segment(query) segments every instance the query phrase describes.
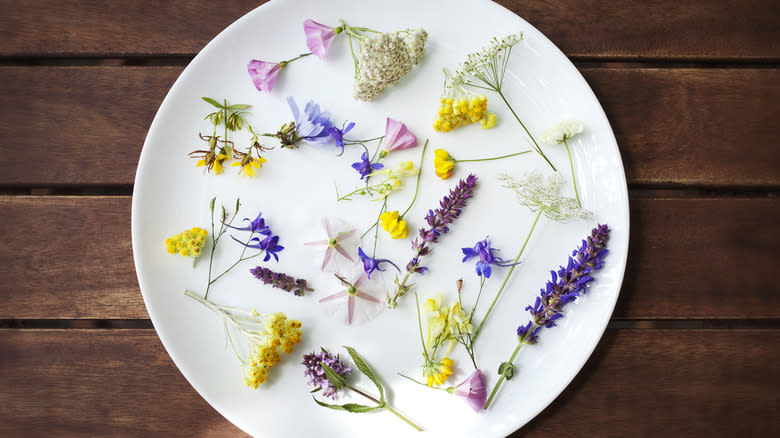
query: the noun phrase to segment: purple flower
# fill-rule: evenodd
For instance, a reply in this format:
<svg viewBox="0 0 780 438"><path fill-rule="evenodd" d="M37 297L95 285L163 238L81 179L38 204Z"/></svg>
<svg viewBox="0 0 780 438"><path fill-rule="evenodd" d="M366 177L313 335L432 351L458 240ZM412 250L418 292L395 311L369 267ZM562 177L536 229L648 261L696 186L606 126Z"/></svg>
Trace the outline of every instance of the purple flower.
<svg viewBox="0 0 780 438"><path fill-rule="evenodd" d="M361 180L365 178L375 170L378 170L384 167L384 165L380 163L371 163L367 156L367 152L363 152L361 156L361 161L356 162L351 165L361 176Z"/></svg>
<svg viewBox="0 0 780 438"><path fill-rule="evenodd" d="M480 369L475 369L473 373L465 380L455 387L453 393L459 396L464 397L474 411L478 412L482 410L487 397L486 384L486 378Z"/></svg>
<svg viewBox="0 0 780 438"><path fill-rule="evenodd" d="M310 19L306 19L303 24L304 30L306 37L306 44L310 51L322 59L326 54L328 49L336 35L341 32L341 30L319 23Z"/></svg>
<svg viewBox="0 0 780 438"><path fill-rule="evenodd" d="M257 216L253 221L248 218L244 218L243 221L251 222L247 226L243 227L235 227L225 223L227 227L242 231L249 231L267 236L271 234L270 227L266 226L264 218L261 217L263 213L259 212Z"/></svg>
<svg viewBox="0 0 780 438"><path fill-rule="evenodd" d="M328 381L322 366L323 363L332 369L341 376L345 376L351 372L352 368L343 363L339 358L338 355L334 356L323 349L320 353L313 353L304 354L302 364L306 366L304 373L308 384L316 388L324 388L323 395L330 398L335 399L337 388Z"/></svg>
<svg viewBox="0 0 780 438"><path fill-rule="evenodd" d="M388 118L386 120L386 132L383 140L385 144L383 148L384 155L394 151L406 149L414 147L418 145L417 139L408 129L404 123Z"/></svg>
<svg viewBox="0 0 780 438"><path fill-rule="evenodd" d="M336 143L341 149L341 153L338 155L343 154L344 148L344 135L348 132L354 127L355 123L353 121L347 125L347 122L344 122L341 130L332 125L328 130L330 136Z"/></svg>
<svg viewBox="0 0 780 438"><path fill-rule="evenodd" d="M260 237L254 237L250 239L248 243L244 243L232 236L233 240L249 248L258 249L267 253L262 261L266 262L273 256L278 263L279 258L277 253L284 249L284 247L278 244L279 237L269 235L261 240Z"/></svg>
<svg viewBox="0 0 780 438"><path fill-rule="evenodd" d="M288 97L287 101L293 114L295 121L295 126L299 137L303 140L314 143L327 143L331 138L329 130L333 125L329 118L329 114L321 110L318 104L310 101L306 103L302 114L297 105L292 97Z"/></svg>
<svg viewBox="0 0 780 438"><path fill-rule="evenodd" d="M531 313L532 319L528 324L518 327L517 332L521 342L535 343L537 339L537 333L541 327L550 328L556 326L556 320L563 317L563 307L567 304L574 301L581 295L587 293L587 285L594 280L591 274L603 267L603 260L608 252L606 248L610 230L607 225L598 225L582 243L580 247L572 252L566 267L561 266L558 271L551 271L551 279L541 291L540 296L536 298L534 305L524 308Z"/></svg>
<svg viewBox="0 0 780 438"><path fill-rule="evenodd" d="M368 256L363 252L362 248L358 247L358 253L360 257L363 264L364 269L369 279L371 274L375 271L385 271L379 267L381 263L388 263L395 267L399 272L400 270L391 260L387 259L378 259L372 258Z"/></svg>
<svg viewBox="0 0 780 438"><path fill-rule="evenodd" d="M256 88L260 91L270 92L275 84L277 77L280 72L282 67L279 63L275 63L257 60L251 60L248 64L247 69L252 81Z"/></svg>
<svg viewBox="0 0 780 438"><path fill-rule="evenodd" d="M265 284L269 284L275 287L289 292L293 292L297 296L303 296L306 291L313 291L313 289L308 286L308 282L303 279L297 279L286 274L282 273L276 273L265 267L257 266L256 268L250 269L250 273Z"/></svg>
<svg viewBox="0 0 780 438"><path fill-rule="evenodd" d="M478 257L479 259L476 265L476 271L479 276L484 276L485 278L489 278L491 274L491 264L497 266L506 267L514 265L519 263L514 263L508 262L499 257L493 256L493 251L498 251L491 247L490 242L487 237L484 240L477 242L473 248L461 248L464 255L463 262L465 262L473 257Z"/></svg>

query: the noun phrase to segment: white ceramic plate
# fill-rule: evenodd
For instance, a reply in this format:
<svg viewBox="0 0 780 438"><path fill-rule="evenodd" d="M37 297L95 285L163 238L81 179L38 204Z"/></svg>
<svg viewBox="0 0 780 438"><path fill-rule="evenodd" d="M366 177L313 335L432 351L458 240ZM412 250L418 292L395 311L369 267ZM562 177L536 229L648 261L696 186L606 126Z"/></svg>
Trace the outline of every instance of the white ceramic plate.
<svg viewBox="0 0 780 438"><path fill-rule="evenodd" d="M611 128L595 96L577 70L544 35L505 8L487 1L362 1L273 0L236 21L206 46L181 75L162 104L147 136L138 167L132 209L132 238L138 278L151 319L167 351L189 382L215 409L243 430L255 436L399 436L413 431L389 413L353 414L320 408L312 400L303 376L302 354L324 347L347 356L341 345L354 346L375 369L390 390L390 402L435 435L498 437L514 432L545 408L568 385L592 352L607 325L619 292L626 263L629 230L627 188L619 152ZM441 67L455 69L466 54L484 45L490 38L523 31L525 38L513 51L504 90L522 118L537 136L549 125L563 119L581 119L587 129L571 143L582 203L595 213L595 220L561 224L542 219L494 314L477 345L477 358L492 388L498 365L514 350L516 327L529 319L523 308L532 302L553 268L561 264L597 222L611 226L610 254L589 294L567 308L558 328L543 330L539 344L520 351L516 378L504 385L490 410L477 414L455 396L418 386L396 375L400 372L418 377L421 354L412 295L404 298L399 306L362 325L347 326L328 315L317 300L340 288L333 276L319 271L314 250L301 244L319 235L321 216L340 216L361 228L371 223L379 206L366 200L335 203L334 182L343 190L357 185L359 179L350 165L361 153L355 146L338 158L336 146L305 145L297 150L273 150L258 179L240 179L231 168L223 176L205 175L186 154L202 147L198 132L210 133L204 115L212 110L200 97L205 96L253 105L250 121L260 131L271 132L293 118L284 99L293 95L300 105L311 98L330 113L338 125L346 119L357 122L351 138L369 138L384 134L385 116L403 121L420 140L431 138L419 197L408 217L412 231L424 225L424 216L455 183L472 171L481 179L475 196L425 261L432 273L418 278L417 288L423 299L442 292L454 299L454 280L463 277L466 304L473 300L477 282L473 263L461 263L461 250L488 235L505 258L517 252L534 218L495 177L502 170L518 176L528 170L551 171L536 154L475 165L459 164L452 180L438 181L432 170L433 148L444 147L459 159L502 155L526 148L523 132L496 95L489 95L489 109L499 115L499 126L486 132L474 125L444 134L432 130L443 78ZM260 209L285 247L280 262L265 265L309 280L317 292L300 298L263 285L247 273L250 262L216 284L209 297L215 302L268 312L281 311L304 322L304 341L271 372L271 380L255 391L242 386L240 366L225 342L221 320L208 309L183 295L185 288L203 294L208 262L202 262L193 270L190 260L166 254L163 239L191 226L209 227L208 201L213 197L230 208L238 196L243 202L241 217L253 218ZM341 17L350 24L386 31L422 26L430 34L425 59L409 76L374 102L356 102L351 98L352 68L346 39L336 39L325 61L312 56L285 69L271 94L256 91L245 68L250 59L280 61L306 51L302 23L307 18L335 26ZM411 255L410 239L395 242L384 236L378 254L404 265ZM506 271L498 267L488 282L478 316L482 314ZM390 198L390 209L404 209L412 196L413 180ZM546 145L546 152L569 180L566 150ZM238 255L239 247L227 243L215 257L216 266L225 266ZM466 355L457 349L455 384L471 371ZM387 163L419 158L420 147L388 157ZM360 378L358 383L370 388L370 382Z"/></svg>

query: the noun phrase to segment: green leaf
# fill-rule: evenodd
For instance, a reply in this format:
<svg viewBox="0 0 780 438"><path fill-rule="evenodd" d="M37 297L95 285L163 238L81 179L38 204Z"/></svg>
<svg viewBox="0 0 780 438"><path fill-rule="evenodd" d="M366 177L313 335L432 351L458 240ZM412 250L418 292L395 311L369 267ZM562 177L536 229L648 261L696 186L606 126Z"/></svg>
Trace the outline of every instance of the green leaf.
<svg viewBox="0 0 780 438"><path fill-rule="evenodd" d="M222 105L215 100L211 98L207 97L202 97L203 100L218 108L222 109L223 107Z"/></svg>
<svg viewBox="0 0 780 438"><path fill-rule="evenodd" d="M209 205L210 212L212 213L212 217L213 215L214 208L216 197L215 197L211 199Z"/></svg>
<svg viewBox="0 0 780 438"><path fill-rule="evenodd" d="M346 379L342 376L336 372L330 367L323 362L320 362L320 364L323 369L325 373L325 376L330 383L338 390L342 389L346 384Z"/></svg>
<svg viewBox="0 0 780 438"><path fill-rule="evenodd" d="M503 375L506 379L506 380L510 380L513 376L516 369L516 367L510 362L504 362L499 365L498 373L499 375Z"/></svg>
<svg viewBox="0 0 780 438"><path fill-rule="evenodd" d="M364 413L369 412L380 409L382 408L378 406L375 407L357 404L353 403L349 403L341 405L329 404L321 402L314 397L312 397L317 404L321 406L336 410L341 410L353 413Z"/></svg>
<svg viewBox="0 0 780 438"><path fill-rule="evenodd" d="M347 350L352 358L353 361L358 369L370 379L375 385L379 391L381 404L385 403L384 395L384 391L375 374L373 371L358 353L353 348L348 346L344 346Z"/></svg>
<svg viewBox="0 0 780 438"><path fill-rule="evenodd" d="M251 105L243 104L235 104L228 106L228 109L235 111L236 110L240 110L247 109L251 108Z"/></svg>
<svg viewBox="0 0 780 438"><path fill-rule="evenodd" d="M238 214L240 206L240 198L237 198L236 201L235 207L234 214Z"/></svg>

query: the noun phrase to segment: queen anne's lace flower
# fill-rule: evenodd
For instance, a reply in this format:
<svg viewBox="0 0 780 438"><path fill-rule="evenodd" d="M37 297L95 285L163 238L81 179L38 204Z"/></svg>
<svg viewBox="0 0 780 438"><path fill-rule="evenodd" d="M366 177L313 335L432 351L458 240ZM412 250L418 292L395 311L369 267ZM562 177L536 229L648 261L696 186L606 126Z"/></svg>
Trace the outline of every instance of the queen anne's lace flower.
<svg viewBox="0 0 780 438"><path fill-rule="evenodd" d="M504 186L514 190L520 203L535 212L542 210L544 215L550 219L563 222L576 218L588 219L592 218L592 213L578 206L577 201L573 198L563 196L558 193L564 179L557 173L551 174L545 182L540 173L533 171L520 178L514 178L504 174L499 177Z"/></svg>
<svg viewBox="0 0 780 438"><path fill-rule="evenodd" d="M582 133L584 129L582 122L574 120L565 120L557 123L546 129L540 138L542 142L550 144L559 144L569 140L576 136L578 134Z"/></svg>

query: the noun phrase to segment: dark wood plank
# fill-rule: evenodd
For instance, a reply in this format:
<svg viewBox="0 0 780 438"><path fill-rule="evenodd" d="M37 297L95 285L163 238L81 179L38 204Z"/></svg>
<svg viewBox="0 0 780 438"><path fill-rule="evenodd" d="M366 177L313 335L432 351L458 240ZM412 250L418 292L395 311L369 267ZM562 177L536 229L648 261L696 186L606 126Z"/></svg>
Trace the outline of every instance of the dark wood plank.
<svg viewBox="0 0 780 438"><path fill-rule="evenodd" d="M556 401L513 437L672 436L706 437L715 436L776 436L780 431L780 417L775 415L780 393L779 349L780 330L720 331L608 330L590 361ZM30 436L115 435L238 436L240 431L210 408L179 374L152 330L0 330L0 387L0 432L4 436Z"/></svg>
<svg viewBox="0 0 780 438"><path fill-rule="evenodd" d="M780 187L780 155L771 147L758 147L776 143L773 127L779 116L776 102L780 100L780 69L668 69L586 68L583 72L602 103L615 131L630 185L675 186L709 186ZM170 86L181 71L181 67L0 67L0 91L6 102L0 109L0 150L5 158L0 163L0 185L45 186L57 185L132 184L142 144L154 114ZM26 128L22 136L19 131L20 126Z"/></svg>
<svg viewBox="0 0 780 438"><path fill-rule="evenodd" d="M599 1L595 0L555 0L543 2L504 0L499 2L537 27L569 56L589 58L616 59L778 60L780 56L775 42L780 38L776 18L780 13L780 6L773 0L718 0L701 3L660 0L641 2L630 0ZM263 1L235 0L217 2L176 0L152 5L127 0L119 2L37 0L33 1L3 0L0 4L4 13L0 20L1 56L122 56L195 54L223 28ZM344 19L349 19L349 12L344 10Z"/></svg>
<svg viewBox="0 0 780 438"><path fill-rule="evenodd" d="M779 287L771 281L776 271L774 256L780 244L780 198L724 199L638 199L631 200L631 233L628 268L614 317L622 318L780 318ZM5 239L0 251L0 318L36 319L41 318L78 318L95 319L118 318L148 318L134 272L130 239L130 199L125 197L0 197L0 209L4 212L0 230Z"/></svg>

